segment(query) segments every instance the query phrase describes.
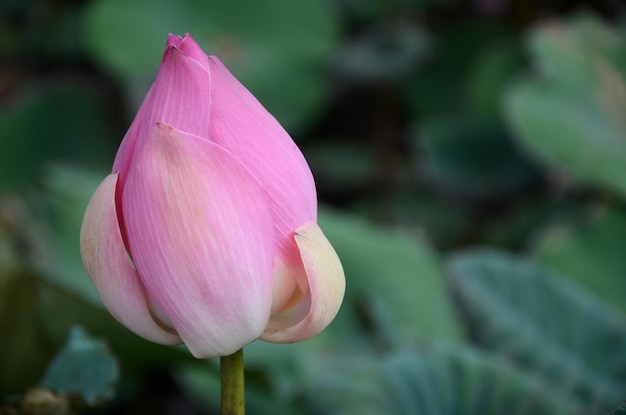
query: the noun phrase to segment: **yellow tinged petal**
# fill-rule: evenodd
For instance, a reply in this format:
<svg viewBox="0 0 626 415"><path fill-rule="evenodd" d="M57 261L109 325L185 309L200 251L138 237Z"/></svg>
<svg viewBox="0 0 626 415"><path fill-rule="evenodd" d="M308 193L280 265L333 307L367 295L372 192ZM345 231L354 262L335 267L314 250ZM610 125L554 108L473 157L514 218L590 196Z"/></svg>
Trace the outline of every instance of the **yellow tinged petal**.
<svg viewBox="0 0 626 415"><path fill-rule="evenodd" d="M176 333L156 322L152 314L144 288L124 246L115 208L115 192L119 174L113 173L106 177L96 190L86 210L82 223L80 239L81 256L87 272L107 309L117 320L136 334L148 340L163 344L178 344L183 341Z"/></svg>
<svg viewBox="0 0 626 415"><path fill-rule="evenodd" d="M345 277L341 263L335 251L317 224L313 222L308 222L295 231L295 240L301 255L308 283L308 289L301 301L292 307L273 316L267 329L261 337L262 340L277 343L284 343L297 342L309 339L323 330L334 318L338 312L344 297L345 289ZM286 322L294 321L294 317L299 317L294 324L284 328Z"/></svg>

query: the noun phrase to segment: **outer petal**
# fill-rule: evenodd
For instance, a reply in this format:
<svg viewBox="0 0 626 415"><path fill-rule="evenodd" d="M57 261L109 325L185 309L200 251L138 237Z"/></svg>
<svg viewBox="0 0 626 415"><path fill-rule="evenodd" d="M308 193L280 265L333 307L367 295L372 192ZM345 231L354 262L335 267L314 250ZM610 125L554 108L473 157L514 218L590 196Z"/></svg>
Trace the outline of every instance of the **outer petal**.
<svg viewBox="0 0 626 415"><path fill-rule="evenodd" d="M107 309L120 322L136 334L150 341L165 344L177 344L183 342L176 333L172 333L156 323L150 312L148 300L142 284L130 260L123 243L117 218L115 203L115 191L119 175L115 173L106 177L97 189L86 210L81 229L81 255L87 272Z"/></svg>
<svg viewBox="0 0 626 415"><path fill-rule="evenodd" d="M277 121L244 86L240 84L215 56L209 57L211 106L210 140L219 144L235 155L244 165L248 166L271 199L275 220L276 237L282 259L289 265L299 262L299 257L292 235L295 228L306 222L316 220L317 199L312 174L302 154L291 138Z"/></svg>
<svg viewBox="0 0 626 415"><path fill-rule="evenodd" d="M247 169L229 153L218 145L159 123L136 155L122 195L123 210L131 253L145 287L163 314L175 328L194 356L206 358L230 354L257 338L263 331L269 319L273 278L272 265L274 254L272 218L266 195Z"/></svg>
<svg viewBox="0 0 626 415"><path fill-rule="evenodd" d="M170 34L168 37L168 45L173 44L177 47L186 55L190 58L195 60L208 71L208 57L196 42L192 38L190 34L186 34L182 37Z"/></svg>
<svg viewBox="0 0 626 415"><path fill-rule="evenodd" d="M345 277L339 258L317 224L312 222L308 222L296 230L295 239L301 255L308 281L309 292L294 306L272 317L268 326L261 339L271 342L282 343L303 341L314 336L324 329L335 317L343 300L345 289Z"/></svg>
<svg viewBox="0 0 626 415"><path fill-rule="evenodd" d="M120 172L120 176L124 181L138 141L148 136L157 121L162 121L175 126L179 129L188 133L208 138L209 130L209 83L208 60L205 54L202 60L203 53L188 35L184 39L170 34L156 79L140 108L134 121L122 142L114 163L113 170ZM178 46L184 46L184 52ZM189 56L185 51L194 54Z"/></svg>

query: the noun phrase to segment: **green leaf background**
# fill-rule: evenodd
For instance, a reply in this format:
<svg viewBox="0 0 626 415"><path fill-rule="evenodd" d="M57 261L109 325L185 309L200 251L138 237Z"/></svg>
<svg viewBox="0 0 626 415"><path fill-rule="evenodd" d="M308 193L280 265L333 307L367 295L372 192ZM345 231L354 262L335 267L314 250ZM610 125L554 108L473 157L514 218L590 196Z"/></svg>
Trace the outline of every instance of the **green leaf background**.
<svg viewBox="0 0 626 415"><path fill-rule="evenodd" d="M524 143L541 158L559 165L580 179L606 187L623 195L626 190L622 178L626 170L623 161L626 156L626 127L623 116L623 109L626 104L626 83L623 70L626 57L626 51L619 32L611 29L585 14L574 20L568 25L557 23L548 24L532 34L530 42L539 74L512 87L506 98L506 110L508 117Z"/></svg>
<svg viewBox="0 0 626 415"><path fill-rule="evenodd" d="M571 401L585 402L590 413L606 411L619 401L626 388L626 358L622 352L626 341L626 315L615 311L575 284L567 281L560 275L524 258L518 258L510 254L491 250L479 250L458 254L451 259L448 268L454 290L478 343L549 381L554 394L568 396Z"/></svg>

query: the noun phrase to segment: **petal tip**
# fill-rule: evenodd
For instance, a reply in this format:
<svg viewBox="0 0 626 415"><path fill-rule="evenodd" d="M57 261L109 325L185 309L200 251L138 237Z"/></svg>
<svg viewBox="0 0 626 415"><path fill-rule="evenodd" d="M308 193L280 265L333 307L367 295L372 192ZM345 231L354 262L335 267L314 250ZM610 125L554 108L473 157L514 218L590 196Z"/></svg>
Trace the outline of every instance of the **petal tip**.
<svg viewBox="0 0 626 415"><path fill-rule="evenodd" d="M309 286L308 293L297 305L274 316L261 339L266 341L278 343L286 343L304 341L316 335L329 325L338 313L345 294L345 277L342 265L337 254L317 224L313 222L308 222L295 231L294 238L299 249ZM296 324L283 329L271 326L282 320L288 319L290 312L302 316Z"/></svg>

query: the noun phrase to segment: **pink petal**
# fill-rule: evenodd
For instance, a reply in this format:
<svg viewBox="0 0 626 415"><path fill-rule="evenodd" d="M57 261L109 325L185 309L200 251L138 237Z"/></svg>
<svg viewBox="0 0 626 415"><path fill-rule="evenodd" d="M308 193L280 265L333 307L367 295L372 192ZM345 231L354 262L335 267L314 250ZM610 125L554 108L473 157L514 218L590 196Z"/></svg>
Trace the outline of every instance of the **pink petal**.
<svg viewBox="0 0 626 415"><path fill-rule="evenodd" d="M203 67L208 71L209 69L208 57L196 42L192 38L190 34L185 34L185 36L181 38L177 46L182 52L190 58L196 61Z"/></svg>
<svg viewBox="0 0 626 415"><path fill-rule="evenodd" d="M182 131L203 137L207 137L209 133L209 83L208 62L204 65L191 58L178 48L172 45L165 50L162 62L152 89L143 125L144 130L140 132L140 136L147 137L156 122L161 121L175 126Z"/></svg>
<svg viewBox="0 0 626 415"><path fill-rule="evenodd" d="M197 56L199 48L190 37L183 38L177 43L174 35L170 35L156 79L141 106L129 130L125 136L119 149L113 167L113 171L120 171L120 177L124 180L130 165L138 140L148 136L158 120L167 123L185 132L207 138L209 134L209 84L208 61L205 54L204 62ZM193 53L192 57L188 56L186 52ZM179 48L184 46L184 51Z"/></svg>
<svg viewBox="0 0 626 415"><path fill-rule="evenodd" d="M106 177L96 190L86 210L81 229L81 255L86 269L105 306L118 321L138 335L148 340L163 344L177 344L183 342L179 336L156 323L151 314L147 297L143 286L126 252L118 224L115 203L115 191L119 175L115 173Z"/></svg>
<svg viewBox="0 0 626 415"><path fill-rule="evenodd" d="M168 36L166 43L166 48L171 47L169 46L178 47L183 38L181 36L170 33Z"/></svg>
<svg viewBox="0 0 626 415"><path fill-rule="evenodd" d="M311 338L323 330L335 317L343 300L345 289L345 278L339 258L319 227L316 223L308 222L296 230L295 239L301 255L308 282L308 290L294 306L273 316L261 339L271 342L278 343L298 342Z"/></svg>
<svg viewBox="0 0 626 415"><path fill-rule="evenodd" d="M274 256L272 219L267 196L247 169L228 152L220 146L159 122L142 147L138 148L122 197L123 209L131 254L145 287L165 317L171 322L194 356L206 358L230 354L257 338L263 331L269 319L273 278L272 265Z"/></svg>
<svg viewBox="0 0 626 415"><path fill-rule="evenodd" d="M315 221L317 205L315 186L311 172L302 154L289 135L276 120L243 85L242 86L216 57L209 56L211 104L210 140L222 146L235 155L240 162L248 167L266 191L271 200L271 208L274 214L276 242L279 249L279 255L288 267L301 268L299 255L293 239L293 230L307 221Z"/></svg>

